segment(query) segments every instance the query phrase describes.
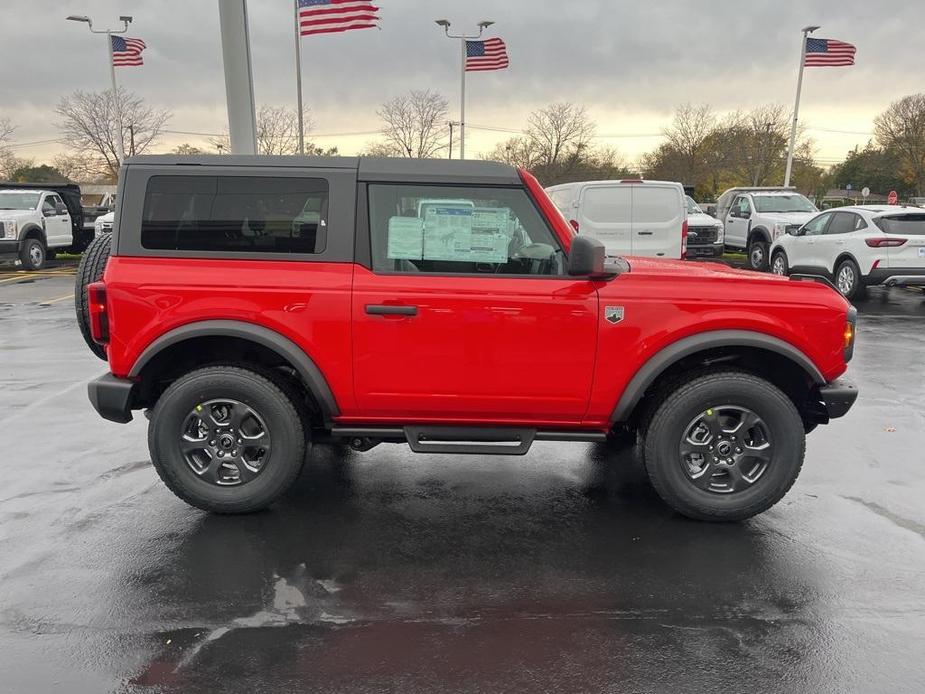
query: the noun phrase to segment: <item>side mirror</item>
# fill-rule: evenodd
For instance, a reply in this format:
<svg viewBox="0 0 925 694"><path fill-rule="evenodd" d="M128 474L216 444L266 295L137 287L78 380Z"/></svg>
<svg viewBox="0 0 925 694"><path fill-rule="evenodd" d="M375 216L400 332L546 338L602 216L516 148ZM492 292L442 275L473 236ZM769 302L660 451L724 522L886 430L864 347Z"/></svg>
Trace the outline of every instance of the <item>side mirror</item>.
<svg viewBox="0 0 925 694"><path fill-rule="evenodd" d="M586 236L580 235L573 237L569 257L568 270L570 276L585 276L591 279L610 279L618 274L617 268L607 262L604 244L596 239Z"/></svg>
<svg viewBox="0 0 925 694"><path fill-rule="evenodd" d="M804 230L802 226L798 228L790 229L787 233L792 236L801 236L804 234Z"/></svg>
<svg viewBox="0 0 925 694"><path fill-rule="evenodd" d="M55 206L55 211L56 215L61 215L67 213L67 208L65 204L58 202Z"/></svg>

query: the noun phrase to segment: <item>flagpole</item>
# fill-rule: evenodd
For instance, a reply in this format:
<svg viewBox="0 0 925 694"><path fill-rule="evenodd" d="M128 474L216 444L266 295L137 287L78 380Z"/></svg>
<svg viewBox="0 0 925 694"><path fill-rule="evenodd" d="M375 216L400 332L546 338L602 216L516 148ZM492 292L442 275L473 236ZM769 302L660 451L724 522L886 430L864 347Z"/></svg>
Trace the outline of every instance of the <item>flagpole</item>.
<svg viewBox="0 0 925 694"><path fill-rule="evenodd" d="M466 37L460 37L461 47L461 87L459 140L460 144L460 160L465 159L465 121L466 89L466 73L465 69L466 65Z"/></svg>
<svg viewBox="0 0 925 694"><path fill-rule="evenodd" d="M809 34L820 28L817 26L808 26L803 28L800 55L800 62L791 130L785 171L784 186L789 188L796 140L799 110L805 62L806 48Z"/></svg>
<svg viewBox="0 0 925 694"><path fill-rule="evenodd" d="M302 88L300 36L299 13L299 0L294 0L295 46L296 73L297 91L297 108L298 132L299 154L304 155L304 134Z"/></svg>

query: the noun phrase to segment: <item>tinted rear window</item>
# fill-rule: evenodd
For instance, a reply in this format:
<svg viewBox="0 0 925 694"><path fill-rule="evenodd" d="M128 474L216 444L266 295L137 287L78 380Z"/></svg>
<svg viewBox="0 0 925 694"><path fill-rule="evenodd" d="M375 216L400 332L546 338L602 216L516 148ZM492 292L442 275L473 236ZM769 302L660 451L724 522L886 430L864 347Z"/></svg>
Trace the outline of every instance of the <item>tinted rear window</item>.
<svg viewBox="0 0 925 694"><path fill-rule="evenodd" d="M663 187L652 187L643 185L633 187L633 218L636 223L665 223L678 218L683 215L680 195L676 189Z"/></svg>
<svg viewBox="0 0 925 694"><path fill-rule="evenodd" d="M237 176L155 176L148 180L141 229L141 243L145 249L262 253L286 253L317 254L323 252L326 245L328 186L324 179L289 177Z"/></svg>
<svg viewBox="0 0 925 694"><path fill-rule="evenodd" d="M583 216L593 223L602 224L631 223L632 193L630 186L620 187L592 187L585 190L582 205Z"/></svg>
<svg viewBox="0 0 925 694"><path fill-rule="evenodd" d="M913 214L889 216L882 216L874 219L874 221L879 228L886 233L904 235L925 235L925 213L921 214Z"/></svg>

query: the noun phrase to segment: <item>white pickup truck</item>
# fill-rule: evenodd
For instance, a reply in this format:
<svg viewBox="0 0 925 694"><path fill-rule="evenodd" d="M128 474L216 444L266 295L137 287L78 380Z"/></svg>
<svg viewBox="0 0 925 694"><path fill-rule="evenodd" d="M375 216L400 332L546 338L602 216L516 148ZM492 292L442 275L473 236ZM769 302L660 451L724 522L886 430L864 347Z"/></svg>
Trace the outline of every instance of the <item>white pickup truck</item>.
<svg viewBox="0 0 925 694"><path fill-rule="evenodd" d="M46 189L0 184L0 258L19 258L24 269L37 270L44 267L47 260L53 258L56 252L69 249L77 242L75 229L82 229L83 220L79 200L79 190L76 186L76 207L65 202L73 197L70 190Z"/></svg>
<svg viewBox="0 0 925 694"><path fill-rule="evenodd" d="M751 269L765 271L769 269L769 249L774 240L791 231L799 228L817 214L818 210L810 200L792 188L732 188L722 194L717 203L717 217L724 221L725 248L747 252L748 264Z"/></svg>

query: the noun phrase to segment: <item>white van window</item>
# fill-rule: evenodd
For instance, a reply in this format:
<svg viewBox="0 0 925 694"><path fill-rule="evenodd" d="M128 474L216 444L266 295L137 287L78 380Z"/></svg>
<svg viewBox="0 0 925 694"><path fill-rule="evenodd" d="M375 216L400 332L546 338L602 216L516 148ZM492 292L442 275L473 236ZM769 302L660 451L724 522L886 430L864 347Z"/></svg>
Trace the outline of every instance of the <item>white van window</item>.
<svg viewBox="0 0 925 694"><path fill-rule="evenodd" d="M583 216L592 223L601 224L631 223L632 191L630 186L614 187L592 187L585 190L582 208Z"/></svg>
<svg viewBox="0 0 925 694"><path fill-rule="evenodd" d="M679 216L680 199L676 189L663 187L650 187L641 185L634 187L633 200L634 219L638 223L648 224L669 222Z"/></svg>

